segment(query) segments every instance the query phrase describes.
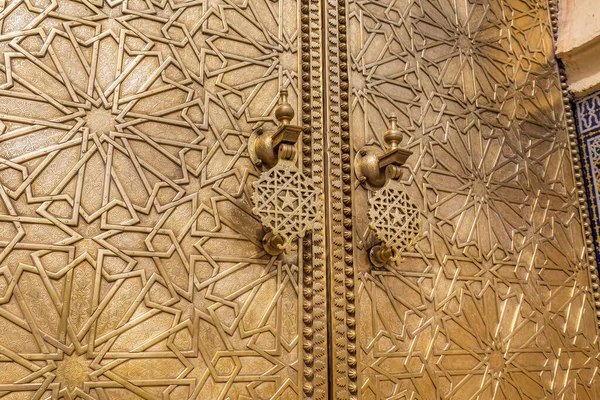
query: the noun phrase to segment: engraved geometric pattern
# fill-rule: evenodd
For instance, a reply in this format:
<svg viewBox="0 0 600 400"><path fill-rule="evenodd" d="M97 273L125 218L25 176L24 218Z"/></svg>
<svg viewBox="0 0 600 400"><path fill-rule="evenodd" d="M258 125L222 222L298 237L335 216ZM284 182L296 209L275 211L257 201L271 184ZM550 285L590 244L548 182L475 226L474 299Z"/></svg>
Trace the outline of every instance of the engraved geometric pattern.
<svg viewBox="0 0 600 400"><path fill-rule="evenodd" d="M600 210L599 206L600 192L600 93L595 93L576 102L578 133L578 141L581 148L581 152L586 192L589 200L589 209L591 217L591 226L596 245L596 254L597 260L600 260L600 249L598 239L600 236Z"/></svg>
<svg viewBox="0 0 600 400"><path fill-rule="evenodd" d="M383 145L388 115L395 113L405 136L402 146L412 151L403 180L407 195L422 213L422 234L413 251L404 251L403 260L383 269L372 269L364 253L377 241L364 214L368 193L359 184L352 194L354 249L344 257L354 257L355 283L340 278L332 304L353 301L350 313L336 312L336 337L356 342L345 350L347 358L339 357L333 369L337 398L346 399L356 395L361 399L600 399L600 357L592 282L597 280L585 205L580 206L582 186L576 179L578 152L570 138L574 138L572 111L564 100L558 65L554 59L553 24L556 8L541 0L466 1L442 0L348 1L347 12L349 120L353 152L367 145Z"/></svg>
<svg viewBox="0 0 600 400"><path fill-rule="evenodd" d="M600 220L597 219L598 209L597 202L600 197L599 195L600 173L600 136L596 134L588 138L584 139L586 143L585 147L587 151L584 160L585 160L584 165L588 170L591 177L591 182L589 182L588 188L590 192L589 198L593 205L592 215L594 216L593 223L595 229L596 237L597 239L598 229L598 223Z"/></svg>
<svg viewBox="0 0 600 400"><path fill-rule="evenodd" d="M587 215L580 207L577 152L568 141L572 120L553 54L556 9L545 0L329 0L321 16L319 0L0 0L0 397L20 399L274 399L327 398L323 296L325 256L331 263L331 398L380 399L600 399L600 357L592 287L598 278L586 236ZM262 125L271 126L279 88L287 87L303 128L302 175L327 188L329 253L303 239L301 250L277 258L266 255L260 242L261 223L252 212L252 182L258 175L246 151L249 133ZM402 185L422 215L421 235L413 251L404 251L402 262L377 271L370 268L366 252L378 239L368 226L368 193L351 179L351 155L367 144L382 144L390 113L396 113L411 155ZM319 86L321 72L327 85L325 102ZM325 47L325 65L320 65L321 45Z"/></svg>
<svg viewBox="0 0 600 400"><path fill-rule="evenodd" d="M306 231L311 230L319 217L321 207L320 192L311 179L303 175L291 162L283 160L278 162L276 166L265 173L261 174L260 178L253 183L254 191L252 197L255 207L252 211L260 218L262 223L269 228L273 234L279 234L284 238L286 243L298 237L304 237Z"/></svg>
<svg viewBox="0 0 600 400"><path fill-rule="evenodd" d="M388 247L393 248L402 253L405 249L410 248L417 242L419 233L421 228L420 213L416 205L410 201L403 185L392 179L384 188L377 190L374 196L369 199L370 208L369 211L370 225L371 229L375 230L377 237Z"/></svg>
<svg viewBox="0 0 600 400"><path fill-rule="evenodd" d="M582 99L578 100L576 104L577 112L577 117L578 131L580 135L585 135L592 131L597 131L600 127L600 96L597 92Z"/></svg>
<svg viewBox="0 0 600 400"><path fill-rule="evenodd" d="M0 397L19 399L297 399L304 395L302 318L303 258L295 252L282 261L265 254L260 241L261 222L252 214L251 183L259 174L248 157L248 135L259 126L273 127L279 88L288 87L291 102L302 118L299 96L300 27L298 2L291 0L270 1L188 0L0 0L0 289Z"/></svg>

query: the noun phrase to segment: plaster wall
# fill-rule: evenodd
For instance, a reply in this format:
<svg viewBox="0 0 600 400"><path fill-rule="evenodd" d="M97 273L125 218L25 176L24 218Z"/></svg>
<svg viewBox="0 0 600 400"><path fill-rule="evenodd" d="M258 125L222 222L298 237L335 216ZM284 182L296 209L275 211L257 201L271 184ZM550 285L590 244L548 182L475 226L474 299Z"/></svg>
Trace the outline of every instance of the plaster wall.
<svg viewBox="0 0 600 400"><path fill-rule="evenodd" d="M557 46L557 54L565 63L570 88L577 96L581 97L600 89L600 0L559 0L559 30Z"/></svg>

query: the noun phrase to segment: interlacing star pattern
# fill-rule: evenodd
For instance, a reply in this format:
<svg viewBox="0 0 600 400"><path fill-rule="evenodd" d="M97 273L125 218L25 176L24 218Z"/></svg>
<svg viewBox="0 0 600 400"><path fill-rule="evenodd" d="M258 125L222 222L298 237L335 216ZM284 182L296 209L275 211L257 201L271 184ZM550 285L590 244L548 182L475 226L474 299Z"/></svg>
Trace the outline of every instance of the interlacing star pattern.
<svg viewBox="0 0 600 400"><path fill-rule="evenodd" d="M277 261L265 254L259 241L260 221L252 214L251 183L259 174L247 155L247 139L254 128L274 126L273 110L281 87L289 88L291 104L298 101L298 34L297 1L163 0L0 0L0 257L0 397L70 399L207 399L296 398L302 393L300 319L288 316L300 312L299 266L297 260Z"/></svg>
<svg viewBox="0 0 600 400"><path fill-rule="evenodd" d="M388 247L396 249L400 253L407 249L412 249L412 246L417 242L421 229L421 219L420 212L416 205L410 200L403 185L392 179L386 186L378 190L369 200L370 207L368 212L370 220L370 228L374 230L379 240Z"/></svg>
<svg viewBox="0 0 600 400"><path fill-rule="evenodd" d="M258 216L271 233L283 236L285 247L289 247L292 241L299 237L304 237L305 233L313 228L316 222L320 220L321 201L320 197L321 193L310 178L306 177L292 162L283 159L275 166L262 174L253 184L255 189L252 198L255 206L253 212Z"/></svg>
<svg viewBox="0 0 600 400"><path fill-rule="evenodd" d="M349 1L349 42L351 65L351 124L355 152L365 144L382 146L388 116L395 112L405 135L402 146L412 150L402 182L409 197L422 212L423 233L413 252L404 252L401 262L380 271L360 264L356 300L358 397L384 399L594 399L600 397L599 348L583 218L579 206L558 71L553 52L553 32L547 0L419 0L381 1ZM367 247L374 241L366 219L355 212L357 246ZM368 192L357 189L353 202L358 210L367 199Z"/></svg>

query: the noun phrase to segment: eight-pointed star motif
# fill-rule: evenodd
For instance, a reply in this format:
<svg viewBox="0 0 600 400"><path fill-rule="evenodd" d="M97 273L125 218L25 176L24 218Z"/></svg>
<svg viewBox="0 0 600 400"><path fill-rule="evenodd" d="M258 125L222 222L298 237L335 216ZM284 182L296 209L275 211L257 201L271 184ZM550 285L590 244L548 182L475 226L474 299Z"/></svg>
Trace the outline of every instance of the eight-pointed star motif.
<svg viewBox="0 0 600 400"><path fill-rule="evenodd" d="M307 177L290 161L282 160L274 167L261 174L260 178L253 184L255 190L252 197L254 205L253 211L261 220L264 225L274 234L279 234L284 238L287 245L297 237L303 237L308 230L312 229L319 217L321 210L320 190L311 179Z"/></svg>

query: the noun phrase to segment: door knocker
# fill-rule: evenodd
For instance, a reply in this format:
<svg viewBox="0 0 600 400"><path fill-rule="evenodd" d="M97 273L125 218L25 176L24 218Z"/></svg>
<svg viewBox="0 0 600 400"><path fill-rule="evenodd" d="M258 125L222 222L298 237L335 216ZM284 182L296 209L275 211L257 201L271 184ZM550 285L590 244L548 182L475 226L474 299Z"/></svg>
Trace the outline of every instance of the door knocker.
<svg viewBox="0 0 600 400"><path fill-rule="evenodd" d="M369 200L370 207L368 214L370 222L369 226L375 233L380 242L369 250L369 259L375 267L381 268L391 261L395 260L399 253L415 245L420 234L421 228L420 212L416 205L410 201L404 185L398 181L402 176L402 167L412 152L399 147L402 137L402 132L397 128L397 117L393 113L390 118L390 129L383 135L388 148L382 150L374 146L365 146L355 156L355 173L360 183L374 193Z"/></svg>
<svg viewBox="0 0 600 400"><path fill-rule="evenodd" d="M296 166L296 144L302 129L301 127L289 124L295 115L294 110L287 100L287 89L281 89L279 103L275 109L275 116L279 123L275 131L265 132L260 128L251 134L248 145L250 158L257 167L268 169L261 173L259 179L253 183L254 191L252 198L254 206L253 211L260 219L264 227L269 231L262 240L264 249L268 254L275 256L293 248L292 243L295 239L304 237L305 233L313 228L320 215L321 209L320 191L312 179L304 175Z"/></svg>

